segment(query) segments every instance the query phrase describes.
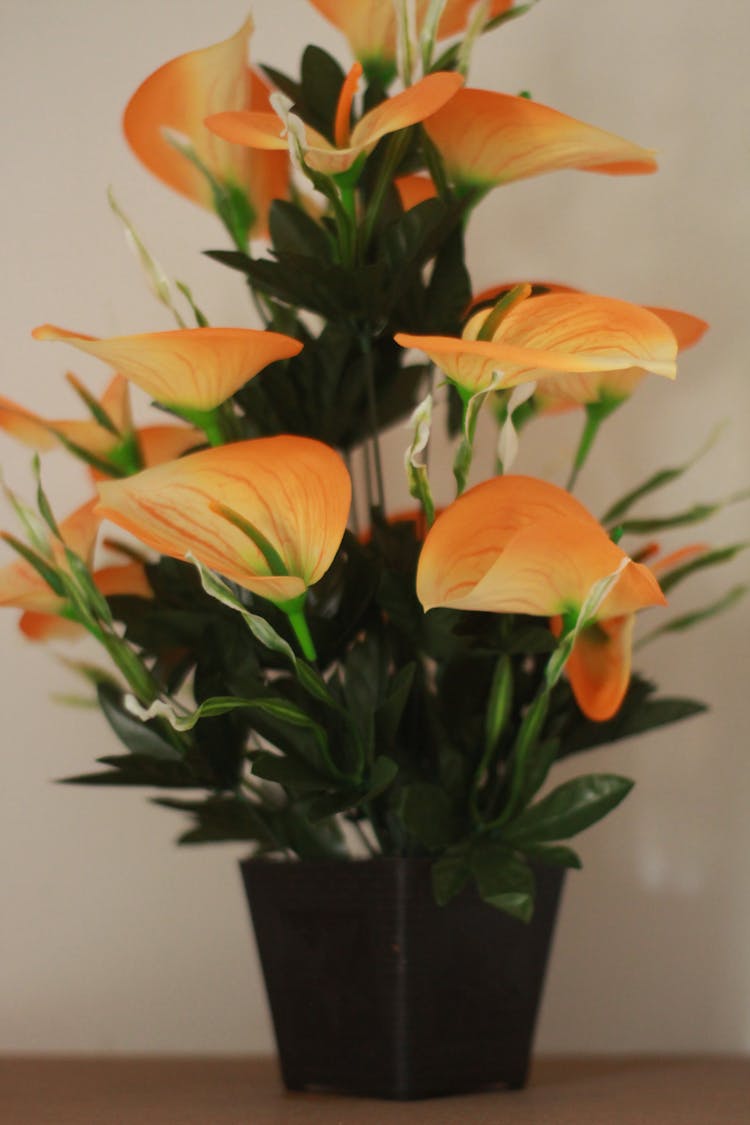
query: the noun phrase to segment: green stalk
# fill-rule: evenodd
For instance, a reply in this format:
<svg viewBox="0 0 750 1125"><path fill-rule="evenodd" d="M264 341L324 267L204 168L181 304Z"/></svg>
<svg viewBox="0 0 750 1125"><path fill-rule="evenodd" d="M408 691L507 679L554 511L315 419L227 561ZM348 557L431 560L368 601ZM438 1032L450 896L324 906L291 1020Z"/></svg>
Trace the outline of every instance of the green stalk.
<svg viewBox="0 0 750 1125"><path fill-rule="evenodd" d="M578 476L586 461L601 424L624 400L603 400L586 404L586 420L575 456L572 469L566 487L568 491L572 491L577 481Z"/></svg>
<svg viewBox="0 0 750 1125"><path fill-rule="evenodd" d="M304 657L311 662L316 661L317 655L304 613L304 594L300 599L296 599L294 603L280 604L279 608L286 614L297 639Z"/></svg>

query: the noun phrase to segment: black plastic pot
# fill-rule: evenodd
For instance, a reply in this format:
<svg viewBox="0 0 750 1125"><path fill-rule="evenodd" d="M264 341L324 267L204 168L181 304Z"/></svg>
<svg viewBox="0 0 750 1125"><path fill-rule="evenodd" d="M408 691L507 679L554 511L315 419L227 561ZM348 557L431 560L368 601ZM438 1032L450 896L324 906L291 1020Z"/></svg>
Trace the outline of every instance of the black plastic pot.
<svg viewBox="0 0 750 1125"><path fill-rule="evenodd" d="M444 908L436 905L431 894L428 860L384 858L357 862L313 861L290 863L250 860L241 864L275 1029L284 1083L289 1090L316 1088L393 1099L413 1099L468 1091L500 1082L518 1088L525 1084L537 1011L562 882L562 871L546 867L537 871L537 903L532 923L524 924L482 903L469 888Z"/></svg>

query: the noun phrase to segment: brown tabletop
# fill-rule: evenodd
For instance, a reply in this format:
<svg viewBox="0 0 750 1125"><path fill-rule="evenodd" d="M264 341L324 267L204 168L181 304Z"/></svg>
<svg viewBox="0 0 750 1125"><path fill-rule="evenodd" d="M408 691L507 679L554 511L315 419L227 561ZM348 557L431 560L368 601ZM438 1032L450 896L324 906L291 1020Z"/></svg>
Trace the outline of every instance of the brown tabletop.
<svg viewBox="0 0 750 1125"><path fill-rule="evenodd" d="M535 1063L529 1088L520 1092L497 1090L473 1095L406 1103L387 1102L313 1093L286 1093L281 1087L274 1061L256 1058L98 1058L29 1057L0 1059L0 1122L4 1125L357 1125L406 1125L427 1121L431 1125L721 1125L750 1125L750 1057L622 1057L543 1059Z"/></svg>

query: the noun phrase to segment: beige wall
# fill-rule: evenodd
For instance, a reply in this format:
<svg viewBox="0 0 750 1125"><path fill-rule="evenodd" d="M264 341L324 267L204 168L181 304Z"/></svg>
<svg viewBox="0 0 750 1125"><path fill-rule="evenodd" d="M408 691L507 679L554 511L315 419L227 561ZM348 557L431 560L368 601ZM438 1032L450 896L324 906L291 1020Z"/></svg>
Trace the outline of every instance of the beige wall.
<svg viewBox="0 0 750 1125"><path fill-rule="evenodd" d="M653 510L726 494L750 478L747 279L749 212L746 44L750 35L750 10L745 4L696 0L551 0L480 46L473 82L514 92L528 87L536 98L660 150L658 177L614 179L569 173L497 190L481 207L470 240L476 287L507 277L546 277L646 303L680 306L708 318L714 328L701 349L686 356L676 386L654 378L610 425L581 482L581 496L596 509L657 467L685 459L720 418L730 422L719 446ZM268 1048L270 1033L235 863L242 848L174 849L180 819L148 805L141 794L56 787L50 779L89 769L94 758L117 748L98 714L55 706L49 696L78 686L52 654L20 642L10 611L0 618L2 741L0 801L0 1048L21 1050L240 1051ZM540 1047L549 1050L747 1050L750 1046L750 760L746 727L750 601L702 630L646 649L642 665L670 691L702 696L714 705L710 716L594 755L585 766L633 775L639 784L621 810L579 840L586 870L569 881L542 1017ZM75 408L61 378L68 356L30 341L29 328L45 320L97 334L167 328L170 322L145 291L104 200L109 183L169 272L189 282L213 322L243 323L248 316L241 282L197 254L224 241L218 223L152 180L127 152L117 126L124 102L138 81L168 57L230 34L246 15L243 0L131 0L126 4L77 0L3 0L0 72L5 195L1 212L3 393L58 417ZM291 70L309 36L337 51L340 40L301 0L256 0L256 56ZM558 479L575 437L572 427L540 422L519 467ZM46 463L49 488L62 511L85 496L82 473L55 455ZM681 607L708 601L748 571L740 559L729 572L707 575L674 600ZM748 507L725 510L706 530L718 543L748 538ZM1 456L8 481L28 485L27 455L4 441ZM101 381L98 364L75 363L77 372Z"/></svg>

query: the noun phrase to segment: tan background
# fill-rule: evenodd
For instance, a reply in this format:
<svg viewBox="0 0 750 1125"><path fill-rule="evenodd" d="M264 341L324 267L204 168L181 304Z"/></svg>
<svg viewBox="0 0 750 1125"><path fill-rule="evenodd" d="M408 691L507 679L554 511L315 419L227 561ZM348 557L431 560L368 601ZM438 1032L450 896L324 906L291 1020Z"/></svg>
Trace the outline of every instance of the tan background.
<svg viewBox="0 0 750 1125"><path fill-rule="evenodd" d="M686 356L676 386L654 378L610 425L582 479L580 494L595 510L658 467L685 459L721 418L730 421L719 445L688 478L651 506L652 512L714 498L748 482L747 260L749 212L746 44L750 35L750 9L740 2L689 0L548 0L477 50L472 83L514 92L529 88L537 99L660 150L658 177L615 179L566 173L507 187L484 202L472 228L471 257L476 288L507 277L547 277L637 301L682 307L708 318L714 328L701 349ZM83 1051L239 1051L267 1049L270 1033L235 863L243 848L174 849L180 818L147 805L142 794L55 787L50 779L89 769L94 757L115 751L115 741L98 714L55 706L49 696L78 686L51 654L19 640L12 611L0 617L2 740L0 803L0 1049ZM550 1051L750 1049L750 760L746 727L750 602L701 630L645 649L642 666L671 691L702 696L714 705L710 716L591 756L574 766L630 774L639 784L623 808L579 840L586 870L569 881L541 1022L539 1046ZM1 392L53 416L75 411L75 400L60 378L71 355L31 342L28 330L45 319L94 335L168 328L171 322L145 291L104 198L109 183L169 273L189 282L213 323L248 323L242 283L197 253L225 243L218 223L150 178L129 154L119 133L120 110L139 81L169 57L232 34L247 12L241 0L131 0L127 5L81 0L3 0L0 69L4 195L0 216L3 263ZM254 57L291 70L310 37L347 59L342 41L302 0L257 1ZM560 481L575 438L575 426L540 422L519 466ZM83 475L59 455L46 461L48 486L62 512L86 498ZM707 602L748 572L743 559L674 596L678 609ZM749 537L748 506L723 511L706 530L717 544ZM8 481L28 489L27 453L4 440L1 455ZM393 441L393 502L402 495L398 467L403 435ZM76 361L75 370L101 386L100 366ZM694 537L688 532L664 540L671 547Z"/></svg>

